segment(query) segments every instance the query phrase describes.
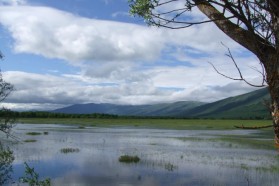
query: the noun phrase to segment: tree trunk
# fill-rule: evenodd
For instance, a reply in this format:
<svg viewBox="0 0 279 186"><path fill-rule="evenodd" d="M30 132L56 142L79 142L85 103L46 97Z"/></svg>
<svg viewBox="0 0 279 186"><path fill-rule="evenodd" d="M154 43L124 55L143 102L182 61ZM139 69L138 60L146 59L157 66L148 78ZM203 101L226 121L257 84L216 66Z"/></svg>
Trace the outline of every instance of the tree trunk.
<svg viewBox="0 0 279 186"><path fill-rule="evenodd" d="M276 147L279 147L279 64L278 55L274 54L273 61L270 62L268 68L266 68L267 77L267 81L269 86L269 90L271 97L271 113L273 121L273 124L275 136L275 143Z"/></svg>
<svg viewBox="0 0 279 186"><path fill-rule="evenodd" d="M271 98L271 103L270 108L271 114L273 121L273 125L275 137L275 144L279 149L279 51L273 52L275 51L265 50L258 55L258 57L263 64L265 68L266 73L267 83L269 87L269 90Z"/></svg>
<svg viewBox="0 0 279 186"><path fill-rule="evenodd" d="M279 101L277 97L277 100L273 100L272 103L273 110L272 114L273 120L273 124L275 136L275 146L279 148ZM277 93L278 95L278 90Z"/></svg>
<svg viewBox="0 0 279 186"><path fill-rule="evenodd" d="M273 124L275 136L275 144L279 149L279 46L279 36L278 32L279 28L278 7L278 0L268 0L268 2L274 11L273 28L275 40L275 46L269 43L269 41L264 38L259 37L258 35L254 33L244 29L238 25L232 22L225 17L223 13L218 10L207 1L195 1L196 4L200 11L206 15L209 19L214 20L215 25L227 35L238 43L252 52L258 57L260 61L264 66L266 73L266 80L269 87L269 91L271 96L271 113L273 120Z"/></svg>

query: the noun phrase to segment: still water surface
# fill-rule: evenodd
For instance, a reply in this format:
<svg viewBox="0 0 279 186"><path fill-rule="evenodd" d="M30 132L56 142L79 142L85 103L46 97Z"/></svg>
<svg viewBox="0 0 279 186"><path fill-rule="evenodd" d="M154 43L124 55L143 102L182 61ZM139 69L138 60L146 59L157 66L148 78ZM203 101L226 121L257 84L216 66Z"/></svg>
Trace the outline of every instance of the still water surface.
<svg viewBox="0 0 279 186"><path fill-rule="evenodd" d="M266 150L244 146L226 141L218 140L221 135L251 135L260 131L240 130L223 131L205 130L173 130L151 129L129 128L101 128L89 127L80 129L76 126L54 125L38 125L18 124L15 129L15 135L23 141L32 139L38 141L30 143L22 142L11 146L15 156L13 167L14 171L12 176L14 181L18 181L19 177L24 175L24 162L26 162L38 172L41 178L50 177L52 185L76 185L80 186L87 185L100 185L125 186L132 185L155 186L164 185L168 186L173 185L268 185L278 185L279 181L279 163L278 152L274 149ZM117 160L122 155L136 155L141 159L139 163L122 163ZM79 149L79 151L68 153L62 153L61 148L70 148ZM41 135L32 136L25 134L28 132L41 132ZM45 136L42 132L48 132Z"/></svg>

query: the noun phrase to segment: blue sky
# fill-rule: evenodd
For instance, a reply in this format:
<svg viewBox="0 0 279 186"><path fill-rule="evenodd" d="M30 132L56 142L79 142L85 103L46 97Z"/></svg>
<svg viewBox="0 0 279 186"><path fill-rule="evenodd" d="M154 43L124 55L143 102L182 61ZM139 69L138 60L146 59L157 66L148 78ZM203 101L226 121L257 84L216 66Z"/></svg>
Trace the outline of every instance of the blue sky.
<svg viewBox="0 0 279 186"><path fill-rule="evenodd" d="M4 79L14 85L16 89L2 105L12 109L23 110L35 109L40 110L48 110L79 103L106 103L139 105L181 101L200 101L209 102L255 90L244 83L229 80L217 74L208 62L212 62L220 71L237 78L237 72L230 60L225 54L227 50L221 42L230 48L244 75L250 82L260 83L260 75L250 67L258 67L258 60L249 52L226 36L212 24L199 25L185 29L173 30L146 26L142 19L129 16L129 6L126 0L66 0L62 1L52 0L0 0L0 49L6 57L0 64ZM193 10L193 17L201 19L206 18L197 10Z"/></svg>

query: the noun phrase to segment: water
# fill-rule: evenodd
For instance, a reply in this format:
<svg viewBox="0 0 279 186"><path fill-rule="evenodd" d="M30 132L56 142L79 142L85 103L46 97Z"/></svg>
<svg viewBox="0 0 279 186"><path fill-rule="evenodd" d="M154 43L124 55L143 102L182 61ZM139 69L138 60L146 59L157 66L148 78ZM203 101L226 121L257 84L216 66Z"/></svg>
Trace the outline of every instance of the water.
<svg viewBox="0 0 279 186"><path fill-rule="evenodd" d="M54 125L35 125L21 124L16 126L14 134L22 140L37 140L31 143L24 142L12 145L11 148L14 153L15 159L13 163L13 172L12 177L15 182L13 185L17 185L18 178L24 175L24 162L26 162L38 172L41 179L48 177L51 178L52 185L111 185L115 186L142 185L154 186L161 185L165 186L174 185L278 185L279 179L279 162L278 153L275 149L267 150L256 148L250 148L226 141L218 140L221 135L241 135L245 136L252 135L260 131L242 130L221 131L207 130L171 130L151 129L129 128L88 128L80 129L76 126ZM136 155L141 159L139 163L122 163L117 160L122 155ZM62 153L61 148L70 148L79 149L79 151L68 153ZM40 132L43 134L34 136L26 135L27 132ZM45 136L43 132L49 132Z"/></svg>

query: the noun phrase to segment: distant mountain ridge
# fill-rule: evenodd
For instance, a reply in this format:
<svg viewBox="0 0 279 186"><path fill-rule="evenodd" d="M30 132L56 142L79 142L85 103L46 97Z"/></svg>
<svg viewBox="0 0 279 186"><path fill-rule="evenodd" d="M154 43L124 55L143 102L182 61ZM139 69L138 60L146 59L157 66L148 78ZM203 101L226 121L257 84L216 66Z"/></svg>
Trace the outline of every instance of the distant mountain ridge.
<svg viewBox="0 0 279 186"><path fill-rule="evenodd" d="M269 113L267 108L263 102L271 99L267 88L263 88L252 92L237 96L224 99L211 103L198 102L190 101L183 101L172 103L167 103L148 105L119 105L103 103L99 104L94 103L84 104L77 104L59 109L52 111L58 113L79 114L84 114L99 113L120 115L133 116L155 116L178 117L201 118L270 118Z"/></svg>
<svg viewBox="0 0 279 186"><path fill-rule="evenodd" d="M84 104L77 104L59 109L54 110L53 112L61 113L74 114L83 114L100 113L120 115L147 116L174 116L178 114L178 113L182 114L185 111L196 107L204 104L206 104L202 102L182 101L180 102L170 103L166 103L150 105L120 105L104 103L98 104L94 103Z"/></svg>

